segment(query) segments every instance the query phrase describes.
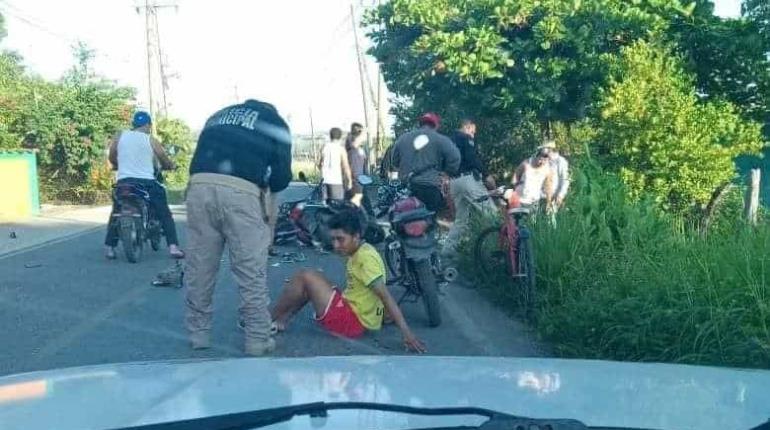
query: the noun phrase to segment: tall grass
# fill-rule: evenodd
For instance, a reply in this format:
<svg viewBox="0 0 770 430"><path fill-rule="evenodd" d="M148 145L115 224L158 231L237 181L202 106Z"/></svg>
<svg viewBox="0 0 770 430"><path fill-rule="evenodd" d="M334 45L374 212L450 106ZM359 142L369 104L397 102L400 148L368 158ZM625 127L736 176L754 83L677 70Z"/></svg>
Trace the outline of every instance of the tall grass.
<svg viewBox="0 0 770 430"><path fill-rule="evenodd" d="M713 232L704 239L682 221L660 213L647 204L627 201L621 184L613 177L590 167L578 173L568 207L558 215L556 228L545 222L533 224L539 290L537 329L560 356L640 361L655 361L770 368L770 303L765 252L770 244L770 227L750 228L736 218L740 211L727 207ZM504 306L515 308L514 291L509 283L487 279L483 288ZM728 199L727 205L737 203Z"/></svg>

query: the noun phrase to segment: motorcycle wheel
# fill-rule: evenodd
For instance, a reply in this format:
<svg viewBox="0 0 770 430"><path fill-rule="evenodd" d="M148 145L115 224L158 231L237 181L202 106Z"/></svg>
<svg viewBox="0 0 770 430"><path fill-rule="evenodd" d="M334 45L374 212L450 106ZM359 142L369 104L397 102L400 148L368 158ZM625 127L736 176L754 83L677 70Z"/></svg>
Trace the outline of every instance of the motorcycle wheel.
<svg viewBox="0 0 770 430"><path fill-rule="evenodd" d="M391 249L389 245L393 241L386 241L385 248L385 261L388 272L387 283L392 284L401 280L402 276L401 266L402 262L402 250L399 248L395 249Z"/></svg>
<svg viewBox="0 0 770 430"><path fill-rule="evenodd" d="M438 294L438 290L435 276L432 269L430 260L426 259L422 260L412 261L412 270L414 271L415 279L422 293L422 300L425 307L428 318L428 325L431 327L438 327L442 323Z"/></svg>
<svg viewBox="0 0 770 430"><path fill-rule="evenodd" d="M127 260L131 263L136 263L142 258L143 250L143 240L141 232L141 220L131 217L121 217L119 220L119 235Z"/></svg>
<svg viewBox="0 0 770 430"><path fill-rule="evenodd" d="M332 214L324 211L319 211L315 213L315 217L316 227L313 235L322 245L324 249L329 250L333 249L332 242L329 228L328 227L328 220L331 218Z"/></svg>

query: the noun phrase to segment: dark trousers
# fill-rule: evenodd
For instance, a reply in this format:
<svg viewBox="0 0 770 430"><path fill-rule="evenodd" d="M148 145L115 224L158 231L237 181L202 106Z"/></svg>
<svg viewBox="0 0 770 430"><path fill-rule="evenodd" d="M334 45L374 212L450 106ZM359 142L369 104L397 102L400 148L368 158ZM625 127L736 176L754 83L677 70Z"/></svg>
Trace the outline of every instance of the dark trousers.
<svg viewBox="0 0 770 430"><path fill-rule="evenodd" d="M411 191L412 195L424 203L426 208L430 211L438 212L445 208L446 203L440 187L431 185L415 184L411 184L409 187Z"/></svg>
<svg viewBox="0 0 770 430"><path fill-rule="evenodd" d="M155 215L160 223L168 245L178 245L178 239L174 220L168 205L165 187L154 180L139 179L133 178L126 178L118 181L118 184L129 183L139 185L149 193L150 203L150 209ZM113 206L108 225L105 241L105 245L113 247L117 246L118 242L118 235L117 226L112 222L113 218L112 215L118 210L117 203L113 199Z"/></svg>

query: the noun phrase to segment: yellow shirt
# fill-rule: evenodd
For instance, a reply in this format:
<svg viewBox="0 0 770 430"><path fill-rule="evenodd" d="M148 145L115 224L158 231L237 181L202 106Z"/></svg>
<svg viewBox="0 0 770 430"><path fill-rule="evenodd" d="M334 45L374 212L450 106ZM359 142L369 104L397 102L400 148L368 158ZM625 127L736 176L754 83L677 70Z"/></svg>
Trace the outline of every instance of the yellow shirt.
<svg viewBox="0 0 770 430"><path fill-rule="evenodd" d="M379 330L382 325L384 310L384 304L371 287L376 281L381 280L384 284L386 275L384 263L378 252L372 245L365 243L348 259L346 268L347 274L347 286L343 295L354 311L362 325L368 330Z"/></svg>

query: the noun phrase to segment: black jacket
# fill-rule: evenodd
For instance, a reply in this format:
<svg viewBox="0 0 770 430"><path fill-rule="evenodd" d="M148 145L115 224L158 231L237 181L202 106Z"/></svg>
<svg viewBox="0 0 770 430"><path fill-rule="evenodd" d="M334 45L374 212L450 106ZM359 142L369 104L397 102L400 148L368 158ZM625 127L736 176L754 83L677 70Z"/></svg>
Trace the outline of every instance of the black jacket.
<svg viewBox="0 0 770 430"><path fill-rule="evenodd" d="M482 178L486 176L486 171L481 161L478 156L477 149L474 139L469 135L459 130L454 132L451 138L460 152L461 158L459 174L462 174L475 172L482 176Z"/></svg>
<svg viewBox="0 0 770 430"><path fill-rule="evenodd" d="M190 168L190 174L203 173L215 173L239 177L275 192L285 189L291 180L291 136L288 126L272 105L254 100L249 100L242 104L230 106L219 111L209 118L200 135Z"/></svg>

